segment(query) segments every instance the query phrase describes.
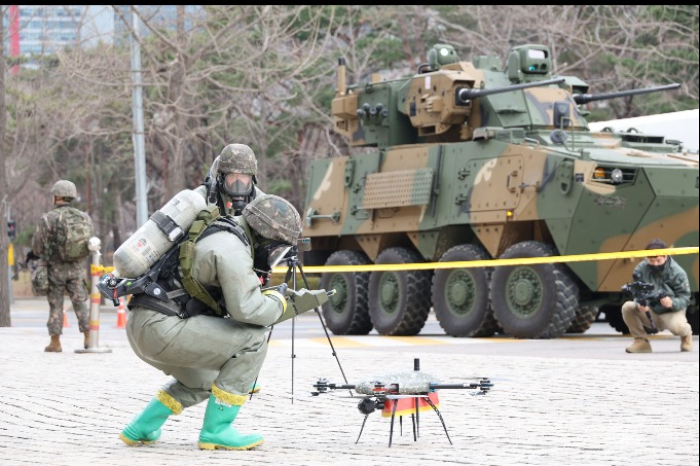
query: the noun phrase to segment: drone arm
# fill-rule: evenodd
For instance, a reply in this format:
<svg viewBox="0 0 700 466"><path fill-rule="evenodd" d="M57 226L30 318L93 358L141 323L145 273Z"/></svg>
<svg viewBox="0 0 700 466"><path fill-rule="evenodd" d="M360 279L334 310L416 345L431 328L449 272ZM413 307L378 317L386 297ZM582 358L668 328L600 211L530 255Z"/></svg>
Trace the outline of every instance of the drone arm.
<svg viewBox="0 0 700 466"><path fill-rule="evenodd" d="M471 383L469 384L431 384L431 390L448 389L476 389L480 386L476 383Z"/></svg>

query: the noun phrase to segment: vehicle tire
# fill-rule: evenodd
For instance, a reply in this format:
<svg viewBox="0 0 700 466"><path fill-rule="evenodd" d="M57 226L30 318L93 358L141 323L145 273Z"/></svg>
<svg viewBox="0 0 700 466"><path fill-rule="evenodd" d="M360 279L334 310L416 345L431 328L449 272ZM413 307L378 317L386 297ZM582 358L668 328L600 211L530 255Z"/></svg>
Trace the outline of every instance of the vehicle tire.
<svg viewBox="0 0 700 466"><path fill-rule="evenodd" d="M375 271L370 274L369 285L369 314L374 327L380 335L403 336L417 335L424 325L431 307L430 296L430 286L432 271L417 270L407 271ZM425 262L416 252L400 247L394 247L381 251L374 264L396 264Z"/></svg>
<svg viewBox="0 0 700 466"><path fill-rule="evenodd" d="M605 313L606 319L608 323L612 328L621 333L625 335L629 335L629 329L622 316L621 311L621 305L606 305L601 308L601 311Z"/></svg>
<svg viewBox="0 0 700 466"><path fill-rule="evenodd" d="M586 332L596 320L599 313L599 308L596 306L581 306L577 311L574 319L565 333L581 334Z"/></svg>
<svg viewBox="0 0 700 466"><path fill-rule="evenodd" d="M372 323L369 316L367 295L370 272L332 272L323 274L321 280L321 288L326 290L335 289L336 293L322 306L323 316L327 326L335 335L367 335L372 329ZM363 265L371 262L363 252L347 250L341 250L330 255L324 265Z"/></svg>
<svg viewBox="0 0 700 466"><path fill-rule="evenodd" d="M689 306L686 313L687 319L691 326L693 335L698 335L699 328L700 324L700 296L698 293L694 293L694 303Z"/></svg>
<svg viewBox="0 0 700 466"><path fill-rule="evenodd" d="M489 267L479 268L439 269L434 272L432 283L432 292L433 308L440 325L447 334L456 337L485 337L494 335L498 326L491 309L489 295L490 279L493 268ZM453 247L444 253L439 262L487 260L489 256L483 248L477 245L465 244Z"/></svg>
<svg viewBox="0 0 700 466"><path fill-rule="evenodd" d="M500 326L506 334L516 338L534 338L538 339L555 338L564 334L574 319L578 308L578 287L564 266L556 262L547 264L506 266L496 267L491 280L491 297L493 312ZM501 255L502 259L552 256L558 254L552 246L536 241L525 241L511 246Z"/></svg>
<svg viewBox="0 0 700 466"><path fill-rule="evenodd" d="M694 310L696 311L686 315L689 323L690 323L692 330L692 334L694 335L698 335L700 322L700 312L697 311L699 310Z"/></svg>

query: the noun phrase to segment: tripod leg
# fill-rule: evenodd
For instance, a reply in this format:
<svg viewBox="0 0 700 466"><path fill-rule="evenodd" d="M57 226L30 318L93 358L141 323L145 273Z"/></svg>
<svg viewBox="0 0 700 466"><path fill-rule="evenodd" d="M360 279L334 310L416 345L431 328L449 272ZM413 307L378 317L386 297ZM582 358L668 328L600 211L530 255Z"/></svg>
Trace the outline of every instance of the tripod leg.
<svg viewBox="0 0 700 466"><path fill-rule="evenodd" d="M337 362L345 384L348 384L348 381L338 357L337 353L334 347L325 323L321 315L321 311L319 307L314 310L317 315L321 323L323 329L332 351L332 355L335 357ZM306 288L310 290L310 287L302 266L301 264L297 262L298 269L303 281ZM352 395L352 391L350 389L350 395Z"/></svg>

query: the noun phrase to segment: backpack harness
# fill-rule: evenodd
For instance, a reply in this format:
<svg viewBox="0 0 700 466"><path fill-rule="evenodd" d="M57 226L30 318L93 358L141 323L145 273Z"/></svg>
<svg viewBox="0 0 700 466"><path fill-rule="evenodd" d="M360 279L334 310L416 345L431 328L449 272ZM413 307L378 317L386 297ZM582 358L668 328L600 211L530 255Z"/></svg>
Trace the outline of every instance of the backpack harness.
<svg viewBox="0 0 700 466"><path fill-rule="evenodd" d="M228 316L221 300L222 294L220 287L214 286L204 286L191 275L194 258L195 242L219 231L226 231L238 237L247 247L251 247L246 229L228 216L219 216L219 209L215 206L209 206L200 212L189 230L188 234L153 264L149 270L136 279L123 279L119 280L114 277L107 276L97 285L102 294L112 299L115 305L119 304L118 298L129 294L134 295L128 305L128 309L138 306L154 310L170 316L177 316L183 319L201 314L222 317Z"/></svg>

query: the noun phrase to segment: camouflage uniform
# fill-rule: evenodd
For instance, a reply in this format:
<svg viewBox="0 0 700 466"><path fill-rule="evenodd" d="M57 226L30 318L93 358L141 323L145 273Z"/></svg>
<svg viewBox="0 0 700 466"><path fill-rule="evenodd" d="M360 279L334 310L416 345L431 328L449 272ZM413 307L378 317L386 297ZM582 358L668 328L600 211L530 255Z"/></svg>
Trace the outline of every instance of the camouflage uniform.
<svg viewBox="0 0 700 466"><path fill-rule="evenodd" d="M58 252L52 250L51 239L55 234L57 224L61 211L69 210L68 215L79 215L87 217L92 226L91 218L85 213L66 204L61 204L56 206L50 211L44 214L32 238L32 253L44 259L47 265L49 284L47 298L50 308L50 312L47 325L50 336L61 335L63 326L63 315L64 289L68 294L78 320L80 332L85 332L89 330L89 311L87 306L88 294L85 278L85 261L65 262L58 258Z"/></svg>

